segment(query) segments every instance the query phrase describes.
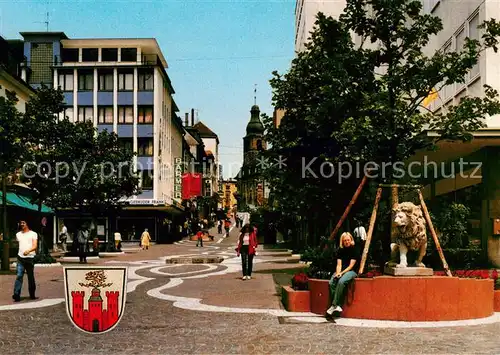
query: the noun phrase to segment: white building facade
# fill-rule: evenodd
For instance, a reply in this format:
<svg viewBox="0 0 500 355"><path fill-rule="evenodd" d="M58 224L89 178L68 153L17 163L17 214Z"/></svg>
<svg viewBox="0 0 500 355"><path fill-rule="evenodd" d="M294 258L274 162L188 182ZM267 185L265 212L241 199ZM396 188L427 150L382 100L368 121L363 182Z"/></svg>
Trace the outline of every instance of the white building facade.
<svg viewBox="0 0 500 355"><path fill-rule="evenodd" d="M163 221L170 218L172 213L181 213L182 208L175 192L175 157L182 157L182 146L183 136L182 123L176 115L178 109L173 98L174 90L167 72L168 65L156 40L152 38L136 39L69 39L63 32L28 32L20 34L24 37L24 53L26 61L21 77L35 88L42 84L61 88L65 98L65 108L61 114L73 121L92 121L99 131L107 130L116 133L122 148L135 152L134 167L140 177L142 193L129 199L130 206L111 229L118 228L132 239L137 237L147 227L153 239L158 239Z"/></svg>

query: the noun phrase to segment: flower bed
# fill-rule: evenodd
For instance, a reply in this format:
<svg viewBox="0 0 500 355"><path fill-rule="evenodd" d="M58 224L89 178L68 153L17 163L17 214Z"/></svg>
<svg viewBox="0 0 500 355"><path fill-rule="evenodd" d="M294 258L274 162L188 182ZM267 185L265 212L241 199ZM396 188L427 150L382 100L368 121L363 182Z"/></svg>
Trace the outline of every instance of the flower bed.
<svg viewBox="0 0 500 355"><path fill-rule="evenodd" d="M302 272L295 275L292 279L292 286L282 286L282 300L285 307L288 311L293 312L310 312L310 302L309 279L305 273Z"/></svg>

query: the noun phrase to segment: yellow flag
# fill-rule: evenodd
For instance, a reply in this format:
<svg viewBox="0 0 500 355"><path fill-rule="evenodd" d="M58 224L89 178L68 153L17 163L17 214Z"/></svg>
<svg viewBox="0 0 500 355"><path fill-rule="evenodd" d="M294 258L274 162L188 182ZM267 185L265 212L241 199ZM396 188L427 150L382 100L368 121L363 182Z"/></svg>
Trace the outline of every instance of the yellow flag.
<svg viewBox="0 0 500 355"><path fill-rule="evenodd" d="M433 88L427 97L423 100L422 104L427 107L428 106L435 100L440 96L435 88Z"/></svg>

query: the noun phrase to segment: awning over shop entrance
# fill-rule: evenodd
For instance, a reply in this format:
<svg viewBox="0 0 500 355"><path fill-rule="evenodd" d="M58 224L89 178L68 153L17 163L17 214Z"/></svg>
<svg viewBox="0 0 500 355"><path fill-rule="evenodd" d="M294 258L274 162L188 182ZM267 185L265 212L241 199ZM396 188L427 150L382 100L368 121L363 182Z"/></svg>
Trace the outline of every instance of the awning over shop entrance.
<svg viewBox="0 0 500 355"><path fill-rule="evenodd" d="M20 207L23 208L29 209L34 211L38 211L38 206L34 204L32 204L29 198L15 193L13 192L7 192L7 205ZM44 213L53 213L54 211L50 208L44 205L42 205L41 212ZM2 192L0 192L0 207L3 195L2 197Z"/></svg>

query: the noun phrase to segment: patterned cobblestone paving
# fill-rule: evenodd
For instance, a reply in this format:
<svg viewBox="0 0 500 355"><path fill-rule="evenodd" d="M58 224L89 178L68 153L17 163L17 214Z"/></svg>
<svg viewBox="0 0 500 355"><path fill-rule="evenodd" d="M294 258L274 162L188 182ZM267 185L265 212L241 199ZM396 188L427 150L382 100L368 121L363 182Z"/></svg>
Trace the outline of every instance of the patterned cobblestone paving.
<svg viewBox="0 0 500 355"><path fill-rule="evenodd" d="M147 260L157 262L146 269L137 270L137 274L151 279L139 285L134 292L128 293L125 313L117 328L103 335L89 335L76 330L67 318L65 303L43 308L8 311L0 311L0 354L253 354L296 354L305 353L328 354L500 354L500 324L465 327L418 329L395 329L344 327L333 323L319 324L301 324L280 322L280 318L266 314L244 314L209 312L186 310L175 307L171 302L147 296L148 291L166 284L171 278L196 275L204 267L197 265L177 266L169 267L158 261L159 257L193 253L193 245L187 245L157 246L146 252L130 254L114 259L99 260L99 265L113 260L119 263L132 263ZM181 296L202 298L205 304L239 307L256 307L279 308L272 284L271 274L256 274L255 280L245 281L238 280L239 271L228 274L197 278L184 279L184 283L165 292ZM60 269L37 271L40 284L40 296L46 295L56 297L62 297L62 273ZM10 297L13 276L1 275L0 279L1 293L0 304L8 303L5 293ZM214 248L194 249L196 253L226 250L234 243L234 235ZM257 264L256 269L284 268L292 266L280 264ZM159 272L177 274L173 276L151 272L155 267ZM214 271L225 270L220 264Z"/></svg>

